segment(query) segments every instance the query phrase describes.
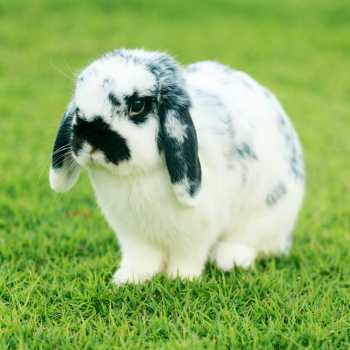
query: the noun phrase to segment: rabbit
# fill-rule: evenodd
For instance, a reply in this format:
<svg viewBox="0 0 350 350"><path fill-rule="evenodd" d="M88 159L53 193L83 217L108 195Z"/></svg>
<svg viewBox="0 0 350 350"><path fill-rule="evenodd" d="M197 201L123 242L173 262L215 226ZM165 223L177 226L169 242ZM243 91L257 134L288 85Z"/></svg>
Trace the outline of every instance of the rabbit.
<svg viewBox="0 0 350 350"><path fill-rule="evenodd" d="M121 251L121 262L112 280L117 285L146 282L161 271L171 278L192 279L200 277L207 262L210 261L223 271L231 271L234 267L249 268L261 256L287 253L291 247L292 233L303 201L305 176L301 144L295 131L285 112L273 94L246 74L212 61L204 61L182 67L168 54L137 49L119 49L104 55L89 65L78 76L73 97L64 115L54 143L49 179L50 185L55 192L69 191L78 180L81 169L85 169L89 177L100 208L107 221L116 234Z"/></svg>

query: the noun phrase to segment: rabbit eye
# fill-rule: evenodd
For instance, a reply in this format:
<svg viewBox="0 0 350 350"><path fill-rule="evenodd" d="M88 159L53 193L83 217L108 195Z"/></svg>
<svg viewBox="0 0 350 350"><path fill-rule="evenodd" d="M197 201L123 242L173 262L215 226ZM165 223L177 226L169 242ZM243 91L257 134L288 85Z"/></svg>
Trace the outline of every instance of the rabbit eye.
<svg viewBox="0 0 350 350"><path fill-rule="evenodd" d="M144 112L145 106L145 100L143 99L135 99L130 105L129 111L129 115L130 117L139 115L140 114Z"/></svg>

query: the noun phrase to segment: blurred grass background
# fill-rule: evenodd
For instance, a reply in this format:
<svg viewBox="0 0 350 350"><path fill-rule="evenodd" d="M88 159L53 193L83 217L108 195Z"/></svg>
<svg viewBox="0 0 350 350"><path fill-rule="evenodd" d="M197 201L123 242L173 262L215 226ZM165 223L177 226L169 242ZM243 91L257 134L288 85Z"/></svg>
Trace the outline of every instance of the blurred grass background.
<svg viewBox="0 0 350 350"><path fill-rule="evenodd" d="M350 6L348 1L308 0L263 0L122 1L15 0L0 3L0 328L0 349L100 349L124 348L135 349L239 349L350 349L350 165ZM276 93L296 126L304 147L307 169L308 190L304 208L296 233L291 256L261 261L252 272L237 270L225 275L209 266L202 280L191 283L169 281L162 277L144 285L114 289L109 281L119 259L115 238L98 211L86 177L69 194L59 195L50 192L47 179L52 144L60 118L72 94L74 78L81 68L103 53L119 47L140 47L170 52L183 64L206 59L213 59L245 71Z"/></svg>

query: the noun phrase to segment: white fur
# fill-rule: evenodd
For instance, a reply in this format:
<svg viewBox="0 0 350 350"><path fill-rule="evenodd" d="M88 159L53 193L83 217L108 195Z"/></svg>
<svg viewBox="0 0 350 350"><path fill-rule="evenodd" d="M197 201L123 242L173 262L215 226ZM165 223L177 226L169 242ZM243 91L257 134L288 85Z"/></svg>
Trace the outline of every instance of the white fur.
<svg viewBox="0 0 350 350"><path fill-rule="evenodd" d="M198 137L199 157L202 168L202 182L200 194L194 198L184 198L185 207L179 202L173 192L163 158L159 156L155 139L158 129L156 116L151 116L146 124L137 127L124 117L112 118L112 108L107 99L106 84L116 95L130 93L136 88L140 91L150 91L154 83L154 76L140 64L112 60L107 57L93 64L81 75L85 78L78 83L75 100L86 117L100 115L111 124L113 129L126 139L132 155L131 160L115 166L104 163L103 158L97 159L94 163L83 161L84 155L76 159L80 164L86 167L100 207L108 222L117 235L122 253L122 261L113 278L114 283L143 282L163 270L171 277L194 278L199 277L209 256L226 272L234 266L248 267L252 265L257 255L282 253L288 251L290 239L302 201L304 189L303 181L296 181L290 173L283 136L277 126L278 115L284 112L274 97L246 74L228 69L220 64L205 62L190 66L183 74L192 103L190 112ZM282 180L288 191L273 207L266 204L266 197ZM180 143L185 136L184 127L175 118L165 126ZM255 152L248 160L231 155L234 147L249 144ZM227 130L231 124L234 137L227 136ZM139 50L140 55L152 55ZM221 103L215 102L216 97Z"/></svg>
<svg viewBox="0 0 350 350"><path fill-rule="evenodd" d="M66 192L70 190L78 180L80 173L80 168L74 165L74 164L70 164L71 168L68 174L65 170L61 169L55 169L51 168L49 174L49 180L50 186L54 191L59 192Z"/></svg>
<svg viewBox="0 0 350 350"><path fill-rule="evenodd" d="M177 140L179 143L183 143L184 140L186 136L186 132L187 126L183 124L176 118L170 112L167 117L166 124L165 122L165 127L167 130L170 136Z"/></svg>

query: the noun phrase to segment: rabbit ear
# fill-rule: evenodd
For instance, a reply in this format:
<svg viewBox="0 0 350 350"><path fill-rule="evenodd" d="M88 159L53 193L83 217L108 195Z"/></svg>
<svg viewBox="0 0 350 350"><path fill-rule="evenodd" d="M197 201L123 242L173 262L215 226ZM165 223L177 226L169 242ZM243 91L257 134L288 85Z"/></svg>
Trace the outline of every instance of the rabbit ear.
<svg viewBox="0 0 350 350"><path fill-rule="evenodd" d="M198 155L198 145L196 131L190 113L190 99L185 87L185 82L182 76L181 69L173 58L164 54L153 55L148 65L150 70L156 77L158 84L158 110L160 125L158 139L158 145L161 152L164 151L166 164L174 191L179 202L187 206L195 206L201 186L201 167Z"/></svg>
<svg viewBox="0 0 350 350"><path fill-rule="evenodd" d="M78 179L80 172L80 167L73 157L71 152L71 139L73 115L74 111L70 107L63 117L54 144L52 156L52 163L49 176L50 187L57 192L65 192L71 189Z"/></svg>
<svg viewBox="0 0 350 350"><path fill-rule="evenodd" d="M160 122L160 149L164 151L166 164L176 197L183 204L189 206L195 206L196 199L201 186L201 167L198 155L198 145L196 132L189 110L189 99L186 93L176 88L176 95L180 93L181 97L170 94L167 94L167 99L160 104L159 112ZM173 98L168 98L173 95Z"/></svg>

